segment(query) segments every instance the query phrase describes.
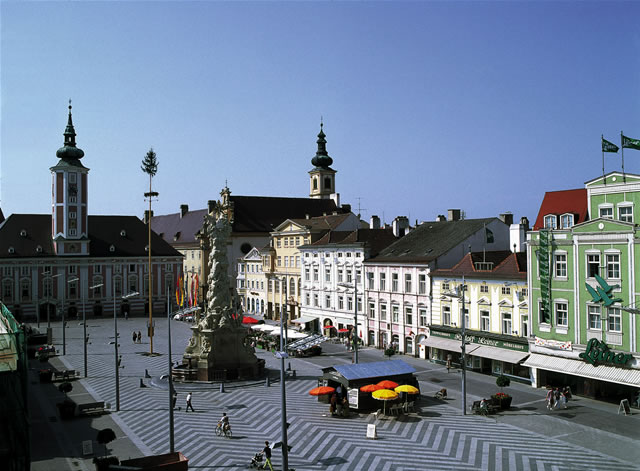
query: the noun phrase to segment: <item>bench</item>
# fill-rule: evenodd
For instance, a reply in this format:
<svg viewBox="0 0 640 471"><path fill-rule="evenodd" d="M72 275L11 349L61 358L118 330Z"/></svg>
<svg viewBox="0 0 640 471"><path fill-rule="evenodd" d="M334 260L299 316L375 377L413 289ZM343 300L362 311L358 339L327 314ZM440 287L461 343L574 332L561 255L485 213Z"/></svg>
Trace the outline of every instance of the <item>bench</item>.
<svg viewBox="0 0 640 471"><path fill-rule="evenodd" d="M79 376L75 370L56 370L52 371L52 380L55 381L61 381L59 380L65 381L75 379Z"/></svg>
<svg viewBox="0 0 640 471"><path fill-rule="evenodd" d="M78 404L77 407L77 411L78 415L82 415L101 414L105 412L105 405L104 401L97 401L97 402Z"/></svg>
<svg viewBox="0 0 640 471"><path fill-rule="evenodd" d="M499 405L495 404L491 401L486 401L486 408L480 408L481 401L474 401L471 407L471 411L475 414L479 414L484 415L493 414L497 413L500 409Z"/></svg>

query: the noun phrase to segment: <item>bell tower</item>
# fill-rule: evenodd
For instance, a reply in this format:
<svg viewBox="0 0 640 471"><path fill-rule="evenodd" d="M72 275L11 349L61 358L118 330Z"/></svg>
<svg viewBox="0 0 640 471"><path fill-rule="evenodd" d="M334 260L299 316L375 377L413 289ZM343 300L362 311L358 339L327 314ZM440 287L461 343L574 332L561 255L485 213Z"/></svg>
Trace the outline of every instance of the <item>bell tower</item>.
<svg viewBox="0 0 640 471"><path fill-rule="evenodd" d="M323 124L321 120L321 129L317 139L318 148L316 154L311 161L314 168L308 172L310 176L310 198L319 199L329 199L333 193L336 193L335 182L335 174L338 173L329 166L333 163L333 159L328 154L326 148L326 136L323 131Z"/></svg>
<svg viewBox="0 0 640 471"><path fill-rule="evenodd" d="M68 121L64 134L64 145L56 151L56 156L60 159L56 165L50 168L52 175L52 236L56 253L60 255L87 255L89 247L88 232L88 218L87 183L89 169L83 166L80 160L84 155L83 151L76 146L75 139L76 135L72 120L71 105L71 99L69 105Z"/></svg>

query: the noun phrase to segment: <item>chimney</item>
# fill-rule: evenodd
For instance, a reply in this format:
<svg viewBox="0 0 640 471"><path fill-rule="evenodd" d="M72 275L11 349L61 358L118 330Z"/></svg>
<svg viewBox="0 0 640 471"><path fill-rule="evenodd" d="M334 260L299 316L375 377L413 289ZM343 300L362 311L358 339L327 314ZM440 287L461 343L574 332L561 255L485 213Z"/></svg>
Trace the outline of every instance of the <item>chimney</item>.
<svg viewBox="0 0 640 471"><path fill-rule="evenodd" d="M370 228L373 229L380 229L380 218L376 215L372 215L370 219Z"/></svg>
<svg viewBox="0 0 640 471"><path fill-rule="evenodd" d="M145 210L144 213L143 223L148 224L150 218L153 218L154 212L153 214L153 210L149 211L150 210ZM150 216L149 214L150 212Z"/></svg>
<svg viewBox="0 0 640 471"><path fill-rule="evenodd" d="M459 209L449 209L448 212L448 216L447 220L450 221L456 221L460 220L461 210Z"/></svg>
<svg viewBox="0 0 640 471"><path fill-rule="evenodd" d="M187 204L183 204L181 205L180 206L180 210L181 218L185 216L185 215L188 211L188 206Z"/></svg>
<svg viewBox="0 0 640 471"><path fill-rule="evenodd" d="M405 216L399 216L394 219L392 224L393 226L393 234L397 237L402 237L408 233L409 225L409 219Z"/></svg>
<svg viewBox="0 0 640 471"><path fill-rule="evenodd" d="M309 214L305 214L305 219L308 219L306 220L310 219L310 215Z"/></svg>
<svg viewBox="0 0 640 471"><path fill-rule="evenodd" d="M438 222L442 222L446 221L446 219L444 215L439 215L436 217L436 221Z"/></svg>
<svg viewBox="0 0 640 471"><path fill-rule="evenodd" d="M349 204L343 204L342 207L344 213L348 213L351 212L351 205Z"/></svg>
<svg viewBox="0 0 640 471"><path fill-rule="evenodd" d="M530 227L529 225L529 221L527 217L522 217L520 220L520 224L524 227L525 231L529 231Z"/></svg>
<svg viewBox="0 0 640 471"><path fill-rule="evenodd" d="M214 200L208 200L207 203L207 209L208 213L212 213L214 210L216 205L216 201Z"/></svg>
<svg viewBox="0 0 640 471"><path fill-rule="evenodd" d="M513 214L511 213L503 213L499 215L499 219L507 225L509 225L509 226L513 224Z"/></svg>
<svg viewBox="0 0 640 471"><path fill-rule="evenodd" d="M338 193L333 193L330 195L330 199L333 200L337 208L340 208L340 194Z"/></svg>

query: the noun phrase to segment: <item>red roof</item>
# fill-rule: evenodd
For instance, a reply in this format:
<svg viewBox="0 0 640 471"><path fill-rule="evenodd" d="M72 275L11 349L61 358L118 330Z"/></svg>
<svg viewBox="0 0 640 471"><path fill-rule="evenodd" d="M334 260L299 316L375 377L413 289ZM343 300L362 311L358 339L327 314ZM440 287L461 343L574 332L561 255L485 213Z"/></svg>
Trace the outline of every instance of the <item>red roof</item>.
<svg viewBox="0 0 640 471"><path fill-rule="evenodd" d="M567 190L550 192L546 192L535 223L533 230L536 231L544 228L544 217L551 214L559 216L568 213L574 215L574 225L584 222L588 219L588 201L586 189L576 189L572 190Z"/></svg>

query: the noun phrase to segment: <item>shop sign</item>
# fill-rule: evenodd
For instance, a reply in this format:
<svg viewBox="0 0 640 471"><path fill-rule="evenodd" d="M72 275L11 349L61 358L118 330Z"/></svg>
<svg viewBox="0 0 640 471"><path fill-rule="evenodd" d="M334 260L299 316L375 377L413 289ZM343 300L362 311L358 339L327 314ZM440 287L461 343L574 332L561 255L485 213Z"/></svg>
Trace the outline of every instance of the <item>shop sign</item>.
<svg viewBox="0 0 640 471"><path fill-rule="evenodd" d="M505 341L486 338L481 336L471 335L466 335L465 339L468 344L476 344L521 351L528 351L528 345ZM430 334L433 336L440 337L462 341L462 335L459 333L450 333L437 331L432 329Z"/></svg>
<svg viewBox="0 0 640 471"><path fill-rule="evenodd" d="M629 361L633 358L632 354L616 353L610 350L607 344L596 339L590 339L587 345L585 353L579 353L580 358L594 366L598 366L598 364L608 364L613 366L622 367L626 366Z"/></svg>
<svg viewBox="0 0 640 471"><path fill-rule="evenodd" d="M572 351L572 342L568 341L566 342L556 341L558 340L544 339L539 337L535 337L535 345L538 346L554 349L568 351Z"/></svg>
<svg viewBox="0 0 640 471"><path fill-rule="evenodd" d="M599 285L595 289L585 282L586 289L592 297L592 302L597 303L603 302L605 306L610 306L614 303L618 302L622 302L622 298L612 298L612 293L615 288L619 288L619 285L615 285L611 286L602 278L599 275L595 274L595 278Z"/></svg>

